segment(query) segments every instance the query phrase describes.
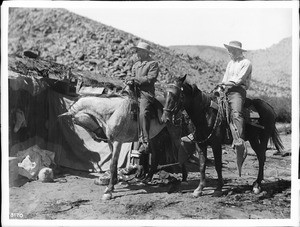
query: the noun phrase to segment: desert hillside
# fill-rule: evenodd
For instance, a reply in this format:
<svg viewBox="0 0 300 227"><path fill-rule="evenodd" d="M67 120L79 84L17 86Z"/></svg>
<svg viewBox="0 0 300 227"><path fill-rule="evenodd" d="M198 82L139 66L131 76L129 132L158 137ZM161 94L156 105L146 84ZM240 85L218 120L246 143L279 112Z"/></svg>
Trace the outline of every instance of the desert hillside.
<svg viewBox="0 0 300 227"><path fill-rule="evenodd" d="M211 46L199 45L186 45L178 46L180 45L176 46L169 46L170 49L175 51L175 53L179 53L186 54L192 57L199 57L207 62L211 63L212 64L216 64L223 68L225 68L227 63L230 59L227 52L225 48Z"/></svg>
<svg viewBox="0 0 300 227"><path fill-rule="evenodd" d="M208 60L203 56L191 56L190 54L178 53L169 48L155 44L148 40L144 40L134 35L75 14L64 9L46 8L11 8L9 14L8 49L10 57L17 56L23 56L25 51L29 50L35 52L41 59L61 64L73 70L85 72L89 72L90 77L96 80L100 80L104 78L111 78L119 80L123 80L131 76L131 67L135 60L130 48L135 45L141 40L149 42L153 48L155 55L152 57L159 62L161 71L157 85L159 91L162 85L167 82L172 81L172 78L186 74L190 75L190 81L197 84L200 88L206 91L210 91L221 79L224 72L224 67L220 64ZM263 81L254 80L250 94L259 95L284 96L290 96L290 87L275 86Z"/></svg>
<svg viewBox="0 0 300 227"><path fill-rule="evenodd" d="M291 87L292 63L292 38L290 37L282 40L278 43L273 45L269 48L256 50L248 50L244 55L251 60L253 64L253 79L259 82L275 85L284 89ZM198 56L205 61L210 64L214 64L218 65L224 69L230 59L225 48L216 47L210 46L204 46L198 45L196 46L170 46L169 48L173 50L178 54L179 53L186 54L192 57Z"/></svg>

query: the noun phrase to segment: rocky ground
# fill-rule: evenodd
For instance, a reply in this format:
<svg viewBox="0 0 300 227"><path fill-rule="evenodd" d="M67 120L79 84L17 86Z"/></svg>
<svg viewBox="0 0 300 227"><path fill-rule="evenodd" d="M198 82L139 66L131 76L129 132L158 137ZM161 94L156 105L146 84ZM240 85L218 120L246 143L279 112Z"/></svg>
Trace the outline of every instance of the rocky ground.
<svg viewBox="0 0 300 227"><path fill-rule="evenodd" d="M265 176L261 193L256 195L251 192L251 185L255 179L258 168L258 162L255 155L251 149L243 167L242 177L238 177L235 161L235 155L231 147L224 147L223 162L223 175L225 182L222 197L213 197L212 193L216 185L216 172L214 168L212 152L208 152L209 158L207 173L208 186L201 197L195 199L192 195L193 190L197 187L199 180L196 164L189 164L190 171L187 184L177 185L175 192L169 193L171 185L160 182L157 174L153 185L145 185L135 178L127 182L121 181L116 187L112 200L108 201L101 200L105 186L94 185L94 180L98 178L97 174L90 174L79 172L69 171L56 175L54 183L44 183L37 181L28 182L20 187L12 187L9 191L9 211L12 218L17 219L51 220L55 219L94 220L118 220L122 219L131 220L145 219L150 220L185 219L193 220L212 219L289 219L291 214L291 135L281 135L285 148L284 153L280 155L275 155L276 151L271 148L267 150L267 159L265 169ZM180 174L173 175L180 180Z"/></svg>

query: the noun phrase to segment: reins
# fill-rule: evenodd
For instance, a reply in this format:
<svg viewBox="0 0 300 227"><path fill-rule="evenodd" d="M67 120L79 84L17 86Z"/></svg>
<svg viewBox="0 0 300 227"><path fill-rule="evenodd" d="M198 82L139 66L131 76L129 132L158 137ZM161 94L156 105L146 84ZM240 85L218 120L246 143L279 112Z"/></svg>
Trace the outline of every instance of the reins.
<svg viewBox="0 0 300 227"><path fill-rule="evenodd" d="M208 141L211 137L215 131L218 126L220 125L221 121L219 119L221 118L218 116L222 115L219 113L221 113L220 108L220 103L218 103L218 108L216 118L214 124L214 125L211 132L208 136L208 137L203 140L199 141L198 141L194 139L195 142L198 143L202 144Z"/></svg>
<svg viewBox="0 0 300 227"><path fill-rule="evenodd" d="M217 113L213 128L212 129L210 133L205 139L201 140L200 141L195 139L195 137L191 138L188 135L187 138L192 142L202 144L206 142L211 138L214 133L216 129L220 124L222 122L220 117L222 114L221 101L222 100L218 99L218 106ZM181 99L177 102L176 102L175 106L171 109L164 108L163 110L166 111L170 112L173 116L174 118L174 112L179 105L180 107L180 100L182 103ZM182 91L183 91L182 87L180 87L175 84L168 85L177 88L180 92L180 98L183 96ZM184 108L183 107L182 104L180 109Z"/></svg>
<svg viewBox="0 0 300 227"><path fill-rule="evenodd" d="M182 105L181 107L180 102L176 102L173 108L171 109L165 108L164 106L163 111L171 112L169 113L171 113L176 111L177 109L180 110L182 109ZM180 101L183 97L182 96L182 88L178 86L175 84L170 84L167 86L171 87L170 86L177 88L180 92L180 99L179 97ZM166 90L170 92L171 89L166 88L168 89ZM174 114L172 114L173 116L174 118Z"/></svg>

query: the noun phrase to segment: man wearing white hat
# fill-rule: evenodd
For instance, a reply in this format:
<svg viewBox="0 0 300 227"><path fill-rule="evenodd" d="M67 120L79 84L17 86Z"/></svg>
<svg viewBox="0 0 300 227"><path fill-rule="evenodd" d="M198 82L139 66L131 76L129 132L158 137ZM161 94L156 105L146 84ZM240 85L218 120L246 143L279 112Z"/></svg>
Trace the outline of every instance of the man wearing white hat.
<svg viewBox="0 0 300 227"><path fill-rule="evenodd" d="M134 79L140 86L141 93L140 106L140 120L142 128L142 134L143 132L142 138L145 150L149 152L148 147L149 137L150 121L151 113L153 112L151 108L151 101L155 95L155 87L154 85L157 79L159 71L159 67L157 62L152 59L150 55L154 54L150 49L149 44L144 42L139 42L137 46L131 48L137 52L138 61L133 65L132 70L132 75Z"/></svg>
<svg viewBox="0 0 300 227"><path fill-rule="evenodd" d="M243 56L243 54L246 50L242 49L242 43L238 41L231 41L228 45L224 44L225 48L227 49L231 59L227 66L221 85L225 90L231 110L231 118L233 122L230 126L234 138L233 144L236 150L237 156L237 164L240 177L241 175L241 168L244 161L247 155L247 149L245 145L244 121L243 112L243 107L246 97L246 91L249 87L251 78L252 70L252 65L250 61Z"/></svg>

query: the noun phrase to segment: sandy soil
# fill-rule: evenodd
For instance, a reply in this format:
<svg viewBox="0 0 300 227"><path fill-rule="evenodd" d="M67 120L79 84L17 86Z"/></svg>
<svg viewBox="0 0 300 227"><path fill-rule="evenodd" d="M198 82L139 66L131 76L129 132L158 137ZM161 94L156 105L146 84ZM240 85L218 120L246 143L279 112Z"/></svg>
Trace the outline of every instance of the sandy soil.
<svg viewBox="0 0 300 227"><path fill-rule="evenodd" d="M258 168L258 162L253 151L250 151L243 167L242 177L238 177L235 161L235 155L232 149L228 147L224 150L223 159L223 176L225 181L224 192L221 197L211 197L217 182L217 178L213 163L213 157L212 152L208 151L209 161L207 171L208 186L203 196L196 198L192 197L192 192L198 186L199 172L194 172L189 172L188 184L177 185L177 191L173 193L167 193L172 185L168 184L145 185L135 179L128 182L120 182L117 186L112 200L106 201L101 200L105 186L94 185L95 175L74 171L57 175L54 183L44 183L37 181L28 182L20 187L12 187L9 191L10 202L9 206L10 218L19 219L40 219L44 220L59 219L80 219L84 220L91 219L105 220L112 219L148 219L153 220L172 219L290 219L291 185L291 135L281 135L285 148L284 155L274 155L275 149L267 149L267 157L265 169L265 177L262 192L257 195L252 193L251 186L256 177ZM195 164L189 164L190 171L195 171ZM179 173L176 177L181 178Z"/></svg>

